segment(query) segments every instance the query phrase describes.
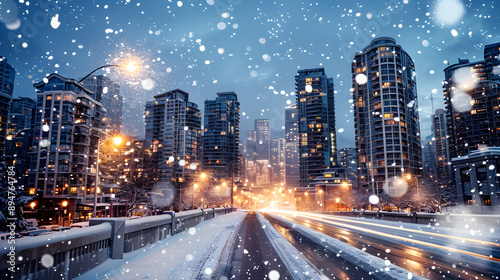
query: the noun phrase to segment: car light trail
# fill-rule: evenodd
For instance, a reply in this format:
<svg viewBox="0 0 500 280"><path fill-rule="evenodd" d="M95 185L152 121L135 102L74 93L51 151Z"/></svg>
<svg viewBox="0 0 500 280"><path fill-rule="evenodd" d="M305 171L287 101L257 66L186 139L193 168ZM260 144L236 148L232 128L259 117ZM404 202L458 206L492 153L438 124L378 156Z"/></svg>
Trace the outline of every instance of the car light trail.
<svg viewBox="0 0 500 280"><path fill-rule="evenodd" d="M463 250L436 244L431 243L410 238L395 235L365 228L348 224L330 221L331 220L325 218L321 219L315 215L298 214L282 213L284 215L296 215L296 216L318 220L320 220L325 223L331 224L337 226L342 226L348 228L378 235L404 241L432 247L441 249L449 251L452 251L469 255L486 259L495 261L500 262L500 259L471 252ZM384 226L395 229L401 229L396 227ZM372 223L363 223L369 225L375 225ZM496 246L500 246L496 243L491 243ZM421 233L427 233L425 232L415 231ZM292 220L291 217L287 219ZM440 236L448 237L444 235ZM340 220L339 218L335 220Z"/></svg>

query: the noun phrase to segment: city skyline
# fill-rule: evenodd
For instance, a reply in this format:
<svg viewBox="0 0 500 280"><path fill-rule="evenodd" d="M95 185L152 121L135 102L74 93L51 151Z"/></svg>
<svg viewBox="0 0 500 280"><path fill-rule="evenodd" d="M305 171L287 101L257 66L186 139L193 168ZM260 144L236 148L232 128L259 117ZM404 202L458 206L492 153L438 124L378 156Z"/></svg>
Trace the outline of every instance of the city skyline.
<svg viewBox="0 0 500 280"><path fill-rule="evenodd" d="M210 1L193 4L187 1L170 2L167 7L157 10L154 3L113 3L81 7L72 3L54 5L45 3L45 9L38 5L17 4L16 12L22 24L17 30L6 29L7 18L3 16L1 28L8 35L1 39L0 52L18 71L13 97L25 96L34 98L33 83L56 70L65 77L80 78L94 68L110 62L115 58L131 53L140 57L149 69L144 75L128 81L114 68L107 75L121 85L125 99L124 121L135 125L124 133L142 136L142 106L154 95L177 88L190 92L194 102L200 104L215 92L234 90L240 94L242 109L241 130L243 134L251 129L254 119L264 118L270 120L273 137L284 137L284 117L283 108L293 103L293 77L297 69L321 67L335 79L337 103L351 106L350 64L356 51L359 51L375 37L387 36L396 38L414 60L419 83L418 83L422 138L431 133L431 103L427 98L432 94L436 100L435 108L443 108L441 84L444 76L442 69L462 58L479 60L483 45L498 42L499 36L494 34L498 18L495 4L470 3L448 0L467 10L450 11L450 15L443 16L435 2L428 5L411 1L380 3L364 3L341 6L321 1L317 3L278 3L264 6L260 3L234 2L223 1L215 5ZM340 106L336 113L338 133L338 148L354 147L354 127L352 107ZM24 31L31 22L37 33L30 36ZM34 13L45 19L43 24L32 21ZM97 24L86 25L88 17ZM193 19L206 24L193 24ZM159 17L166 13L173 17ZM137 17L136 21L128 20Z"/></svg>

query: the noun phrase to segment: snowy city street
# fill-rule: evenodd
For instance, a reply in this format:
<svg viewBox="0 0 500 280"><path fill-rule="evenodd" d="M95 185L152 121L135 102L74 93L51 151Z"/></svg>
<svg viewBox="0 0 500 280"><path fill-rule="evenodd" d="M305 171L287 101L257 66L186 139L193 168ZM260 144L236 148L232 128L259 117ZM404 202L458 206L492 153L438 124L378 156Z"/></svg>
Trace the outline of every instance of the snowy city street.
<svg viewBox="0 0 500 280"><path fill-rule="evenodd" d="M110 0L88 1L66 0L0 0L0 280L286 280L421 280L500 280L500 0L360 0L356 1L236 0Z"/></svg>

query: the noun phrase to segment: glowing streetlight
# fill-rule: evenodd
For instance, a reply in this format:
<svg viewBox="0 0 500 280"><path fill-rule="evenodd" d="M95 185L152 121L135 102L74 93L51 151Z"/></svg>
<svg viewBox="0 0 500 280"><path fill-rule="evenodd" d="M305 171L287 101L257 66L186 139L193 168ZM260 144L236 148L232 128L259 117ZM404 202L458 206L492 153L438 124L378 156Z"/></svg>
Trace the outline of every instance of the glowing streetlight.
<svg viewBox="0 0 500 280"><path fill-rule="evenodd" d="M135 62L130 62L125 66L121 66L124 68L128 71L131 72L135 72L138 68L139 67L135 65Z"/></svg>
<svg viewBox="0 0 500 280"><path fill-rule="evenodd" d="M109 64L101 66L97 68L92 71L79 81L80 82L84 81L87 78L95 72L103 68L114 67L119 67L124 69L131 73L136 72L140 67L135 63L139 64L138 63L137 61L129 61L119 64Z"/></svg>
<svg viewBox="0 0 500 280"><path fill-rule="evenodd" d="M64 207L67 207L68 205L68 201L64 200L66 201L63 201L61 205Z"/></svg>
<svg viewBox="0 0 500 280"><path fill-rule="evenodd" d="M32 202L31 201L30 206L33 210L36 205L36 203L34 202Z"/></svg>
<svg viewBox="0 0 500 280"><path fill-rule="evenodd" d="M122 142L122 138L118 136L119 137L115 137L114 136L113 141L115 145L120 145Z"/></svg>

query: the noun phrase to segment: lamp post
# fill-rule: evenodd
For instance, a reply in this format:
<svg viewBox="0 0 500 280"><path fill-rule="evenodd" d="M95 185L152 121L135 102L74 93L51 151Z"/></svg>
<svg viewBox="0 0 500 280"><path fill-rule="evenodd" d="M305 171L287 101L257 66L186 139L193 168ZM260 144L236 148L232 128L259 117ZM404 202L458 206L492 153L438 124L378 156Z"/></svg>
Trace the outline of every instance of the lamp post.
<svg viewBox="0 0 500 280"><path fill-rule="evenodd" d="M324 196L325 198L324 193L324 192L321 188L319 191L320 197L320 211L323 212L324 210L324 202L325 204Z"/></svg>
<svg viewBox="0 0 500 280"><path fill-rule="evenodd" d="M93 70L88 74L78 81L81 83L82 82L91 75L95 72L101 69L109 67L118 67L123 68L130 72L134 72L139 68L136 64L135 66L136 61L129 60L127 64L127 62L120 64L109 64L98 67ZM92 217L96 217L97 192L99 181L99 155L101 143L100 138L99 136L97 152L96 174L96 179L94 193L94 204ZM120 139L120 144L121 142L121 137Z"/></svg>
<svg viewBox="0 0 500 280"><path fill-rule="evenodd" d="M194 211L194 201L195 203L194 199L194 196L195 190L198 186L198 184L194 184L193 186L192 201L192 207Z"/></svg>
<svg viewBox="0 0 500 280"><path fill-rule="evenodd" d="M97 217L96 213L97 207L97 196L99 181L99 163L100 149L101 145L102 145L106 143L104 140L101 144L101 139L99 136L98 143L97 151L96 168L96 176L94 193L94 197L93 212L92 217L95 218ZM117 145L121 144L123 138L119 137L114 137L113 140L114 144Z"/></svg>
<svg viewBox="0 0 500 280"><path fill-rule="evenodd" d="M338 198L336 198L337 207L337 211L339 211L339 205L340 199Z"/></svg>

